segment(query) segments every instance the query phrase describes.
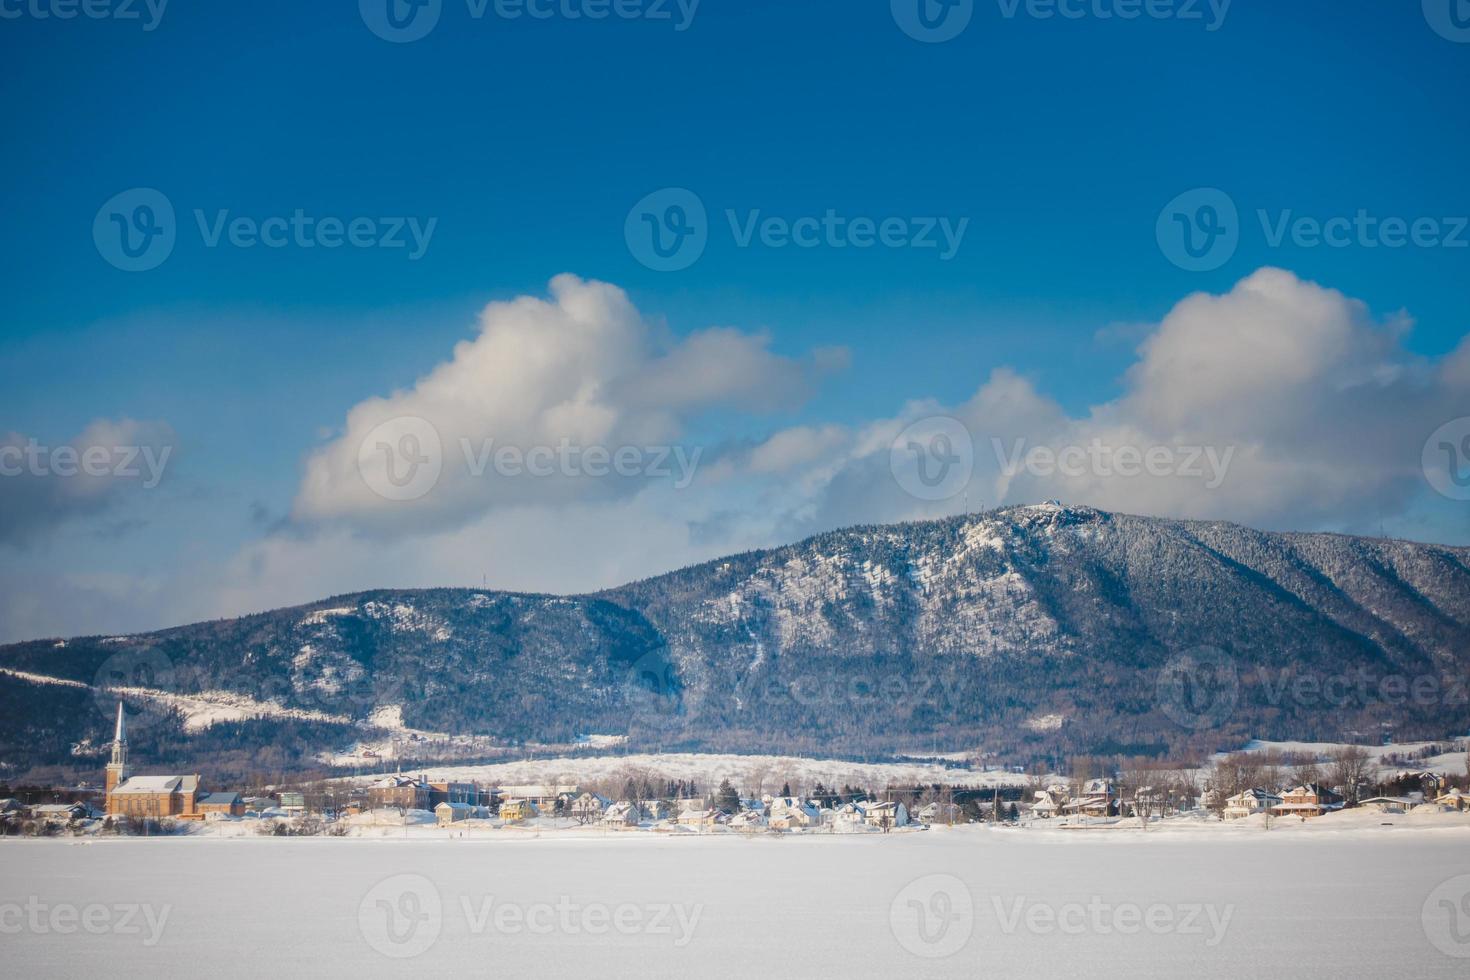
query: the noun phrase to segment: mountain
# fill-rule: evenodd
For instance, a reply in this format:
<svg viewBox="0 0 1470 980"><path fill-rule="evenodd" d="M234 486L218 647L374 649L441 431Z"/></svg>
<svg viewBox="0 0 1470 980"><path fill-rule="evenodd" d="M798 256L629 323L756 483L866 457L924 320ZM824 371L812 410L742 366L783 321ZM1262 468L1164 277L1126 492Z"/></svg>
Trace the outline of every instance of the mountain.
<svg viewBox="0 0 1470 980"><path fill-rule="evenodd" d="M561 597L456 589L374 591L266 613L131 636L38 641L0 647L0 761L8 775L41 766L94 767L118 696L140 715L132 750L202 766L264 764L288 770L320 765L319 754L398 735L422 758L506 751L521 742L563 746L588 733L626 736L635 747L812 752L857 756L978 747L1015 762L1066 752L1146 754L1228 747L1251 737L1314 740L1391 728L1399 737L1439 737L1470 729L1470 549L1325 534L1268 533L1226 523L1152 519L1048 504L927 522L835 530L789 546L732 556L593 595Z"/></svg>

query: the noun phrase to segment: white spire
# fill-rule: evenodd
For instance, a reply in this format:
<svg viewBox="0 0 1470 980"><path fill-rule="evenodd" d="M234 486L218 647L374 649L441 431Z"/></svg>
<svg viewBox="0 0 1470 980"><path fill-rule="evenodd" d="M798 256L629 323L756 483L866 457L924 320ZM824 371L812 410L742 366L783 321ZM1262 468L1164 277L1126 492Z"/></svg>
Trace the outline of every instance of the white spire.
<svg viewBox="0 0 1470 980"><path fill-rule="evenodd" d="M126 744L127 740L126 735L124 709L123 703L119 701L118 706L114 742L117 744Z"/></svg>

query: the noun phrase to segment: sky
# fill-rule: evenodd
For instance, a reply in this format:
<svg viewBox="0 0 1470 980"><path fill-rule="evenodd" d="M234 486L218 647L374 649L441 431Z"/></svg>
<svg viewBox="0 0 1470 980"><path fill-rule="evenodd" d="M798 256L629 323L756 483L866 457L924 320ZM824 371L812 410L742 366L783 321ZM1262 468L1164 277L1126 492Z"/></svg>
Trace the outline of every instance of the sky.
<svg viewBox="0 0 1470 980"><path fill-rule="evenodd" d="M0 247L0 640L133 631L245 613L366 588L459 585L572 594L836 527L934 517L1048 499L1127 512L1470 545L1470 101L1470 10L1463 1L1067 0L378 0L220 5L158 0L0 0L5 231Z"/></svg>

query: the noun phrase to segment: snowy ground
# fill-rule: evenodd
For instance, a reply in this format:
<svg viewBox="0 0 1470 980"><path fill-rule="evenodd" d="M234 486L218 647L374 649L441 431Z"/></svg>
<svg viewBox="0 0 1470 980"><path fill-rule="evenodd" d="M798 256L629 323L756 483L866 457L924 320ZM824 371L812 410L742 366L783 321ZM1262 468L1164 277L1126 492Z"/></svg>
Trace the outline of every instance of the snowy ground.
<svg viewBox="0 0 1470 980"><path fill-rule="evenodd" d="M774 977L1232 977L1241 976L1463 978L1470 966L1470 824L1383 828L1367 822L1348 829L1216 832L1181 827L1168 833L1027 831L980 828L870 837L790 838L505 835L395 839L106 839L87 842L12 840L0 842L0 968L10 976L375 976L407 968L416 974L687 978L692 972Z"/></svg>

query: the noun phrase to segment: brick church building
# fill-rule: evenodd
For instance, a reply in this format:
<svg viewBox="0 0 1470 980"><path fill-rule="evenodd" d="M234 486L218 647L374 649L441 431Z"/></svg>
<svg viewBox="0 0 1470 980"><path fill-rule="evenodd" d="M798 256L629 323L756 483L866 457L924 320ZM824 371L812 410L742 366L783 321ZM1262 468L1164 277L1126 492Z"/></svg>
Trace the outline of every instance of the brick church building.
<svg viewBox="0 0 1470 980"><path fill-rule="evenodd" d="M106 768L105 785L107 814L139 818L156 818L203 819L202 796L199 774L136 776L130 775L125 719L123 705L119 702L111 759Z"/></svg>

